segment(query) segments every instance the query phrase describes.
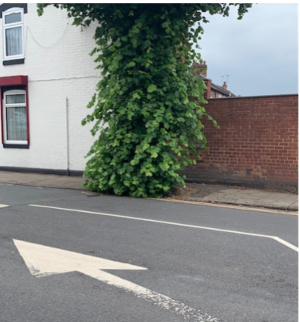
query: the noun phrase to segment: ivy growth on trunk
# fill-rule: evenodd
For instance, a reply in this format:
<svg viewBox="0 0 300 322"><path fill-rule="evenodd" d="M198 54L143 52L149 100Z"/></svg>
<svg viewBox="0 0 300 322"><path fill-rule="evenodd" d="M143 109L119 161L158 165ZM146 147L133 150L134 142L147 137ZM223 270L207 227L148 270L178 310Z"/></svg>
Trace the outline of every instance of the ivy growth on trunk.
<svg viewBox="0 0 300 322"><path fill-rule="evenodd" d="M209 117L203 105L204 82L200 79L196 79L191 71L192 63L201 59L192 45L197 43L203 31L200 22L208 22L203 13L228 15L230 6L237 6L240 20L252 4L100 4L90 4L52 4L58 8L66 9L70 17L74 17L74 24L88 26L93 20L98 23L95 35L96 47L92 52L103 79L97 84L97 91L88 106L91 110L90 114L82 121L83 125L89 122L94 122L92 133L96 139L88 155L88 160L84 174L86 187L93 191L119 195L129 195L135 197L161 197L169 193L176 183L184 184L184 180L178 172L190 164L195 164L196 147L206 148L206 140L203 134L202 117ZM38 4L38 14L42 14L44 8L51 4Z"/></svg>

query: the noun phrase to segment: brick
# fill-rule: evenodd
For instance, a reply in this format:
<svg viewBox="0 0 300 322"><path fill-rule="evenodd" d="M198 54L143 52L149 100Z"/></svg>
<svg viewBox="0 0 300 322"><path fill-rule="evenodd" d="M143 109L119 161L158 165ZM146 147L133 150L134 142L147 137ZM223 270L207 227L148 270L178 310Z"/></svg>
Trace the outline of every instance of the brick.
<svg viewBox="0 0 300 322"><path fill-rule="evenodd" d="M207 127L205 132L211 149L205 158L209 161L209 177L215 179L224 178L228 180L238 179L249 181L279 182L285 184L296 184L298 175L298 95L283 95L282 96L264 97L209 100L206 107L208 114L212 113L214 118L221 124L222 130L217 133L213 127ZM203 175L207 175L202 164L191 175L199 178ZM246 169L254 169L247 173Z"/></svg>

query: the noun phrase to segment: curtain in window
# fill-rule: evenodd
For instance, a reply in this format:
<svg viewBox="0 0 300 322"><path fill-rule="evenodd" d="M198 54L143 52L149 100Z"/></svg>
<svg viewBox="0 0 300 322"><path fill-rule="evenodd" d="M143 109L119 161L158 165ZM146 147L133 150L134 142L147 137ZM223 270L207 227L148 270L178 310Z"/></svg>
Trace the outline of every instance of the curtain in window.
<svg viewBox="0 0 300 322"><path fill-rule="evenodd" d="M6 56L9 56L22 54L22 28L20 27L16 27L14 28L10 28L5 30L6 44Z"/></svg>
<svg viewBox="0 0 300 322"><path fill-rule="evenodd" d="M23 103L25 104L25 94L13 94L11 95L6 95L6 104L10 104Z"/></svg>
<svg viewBox="0 0 300 322"><path fill-rule="evenodd" d="M7 107L6 111L7 123L7 140L26 141L27 139L27 130L26 111L26 107Z"/></svg>

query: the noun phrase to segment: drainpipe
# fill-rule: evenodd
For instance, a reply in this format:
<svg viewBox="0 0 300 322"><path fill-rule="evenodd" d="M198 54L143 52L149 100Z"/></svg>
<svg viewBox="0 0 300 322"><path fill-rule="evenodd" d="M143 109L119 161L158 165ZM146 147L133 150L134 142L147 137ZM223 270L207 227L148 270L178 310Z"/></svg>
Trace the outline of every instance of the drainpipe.
<svg viewBox="0 0 300 322"><path fill-rule="evenodd" d="M70 176L70 155L69 138L69 101L67 96L66 99L66 130L67 148L67 175Z"/></svg>

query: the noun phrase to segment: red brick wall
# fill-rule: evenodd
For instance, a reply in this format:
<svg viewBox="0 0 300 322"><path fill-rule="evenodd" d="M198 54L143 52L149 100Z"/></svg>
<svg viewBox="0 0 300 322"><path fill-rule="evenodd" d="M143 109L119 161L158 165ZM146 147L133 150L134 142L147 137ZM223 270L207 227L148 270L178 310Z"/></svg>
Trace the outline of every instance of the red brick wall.
<svg viewBox="0 0 300 322"><path fill-rule="evenodd" d="M278 96L243 97L235 98L209 99L206 108L208 113L216 119L221 129L214 128L209 122L205 120L205 133L210 148L208 152L199 152L202 159L196 166L192 166L186 169L185 173L189 181L244 184L293 190L298 186L298 95L282 95Z"/></svg>

